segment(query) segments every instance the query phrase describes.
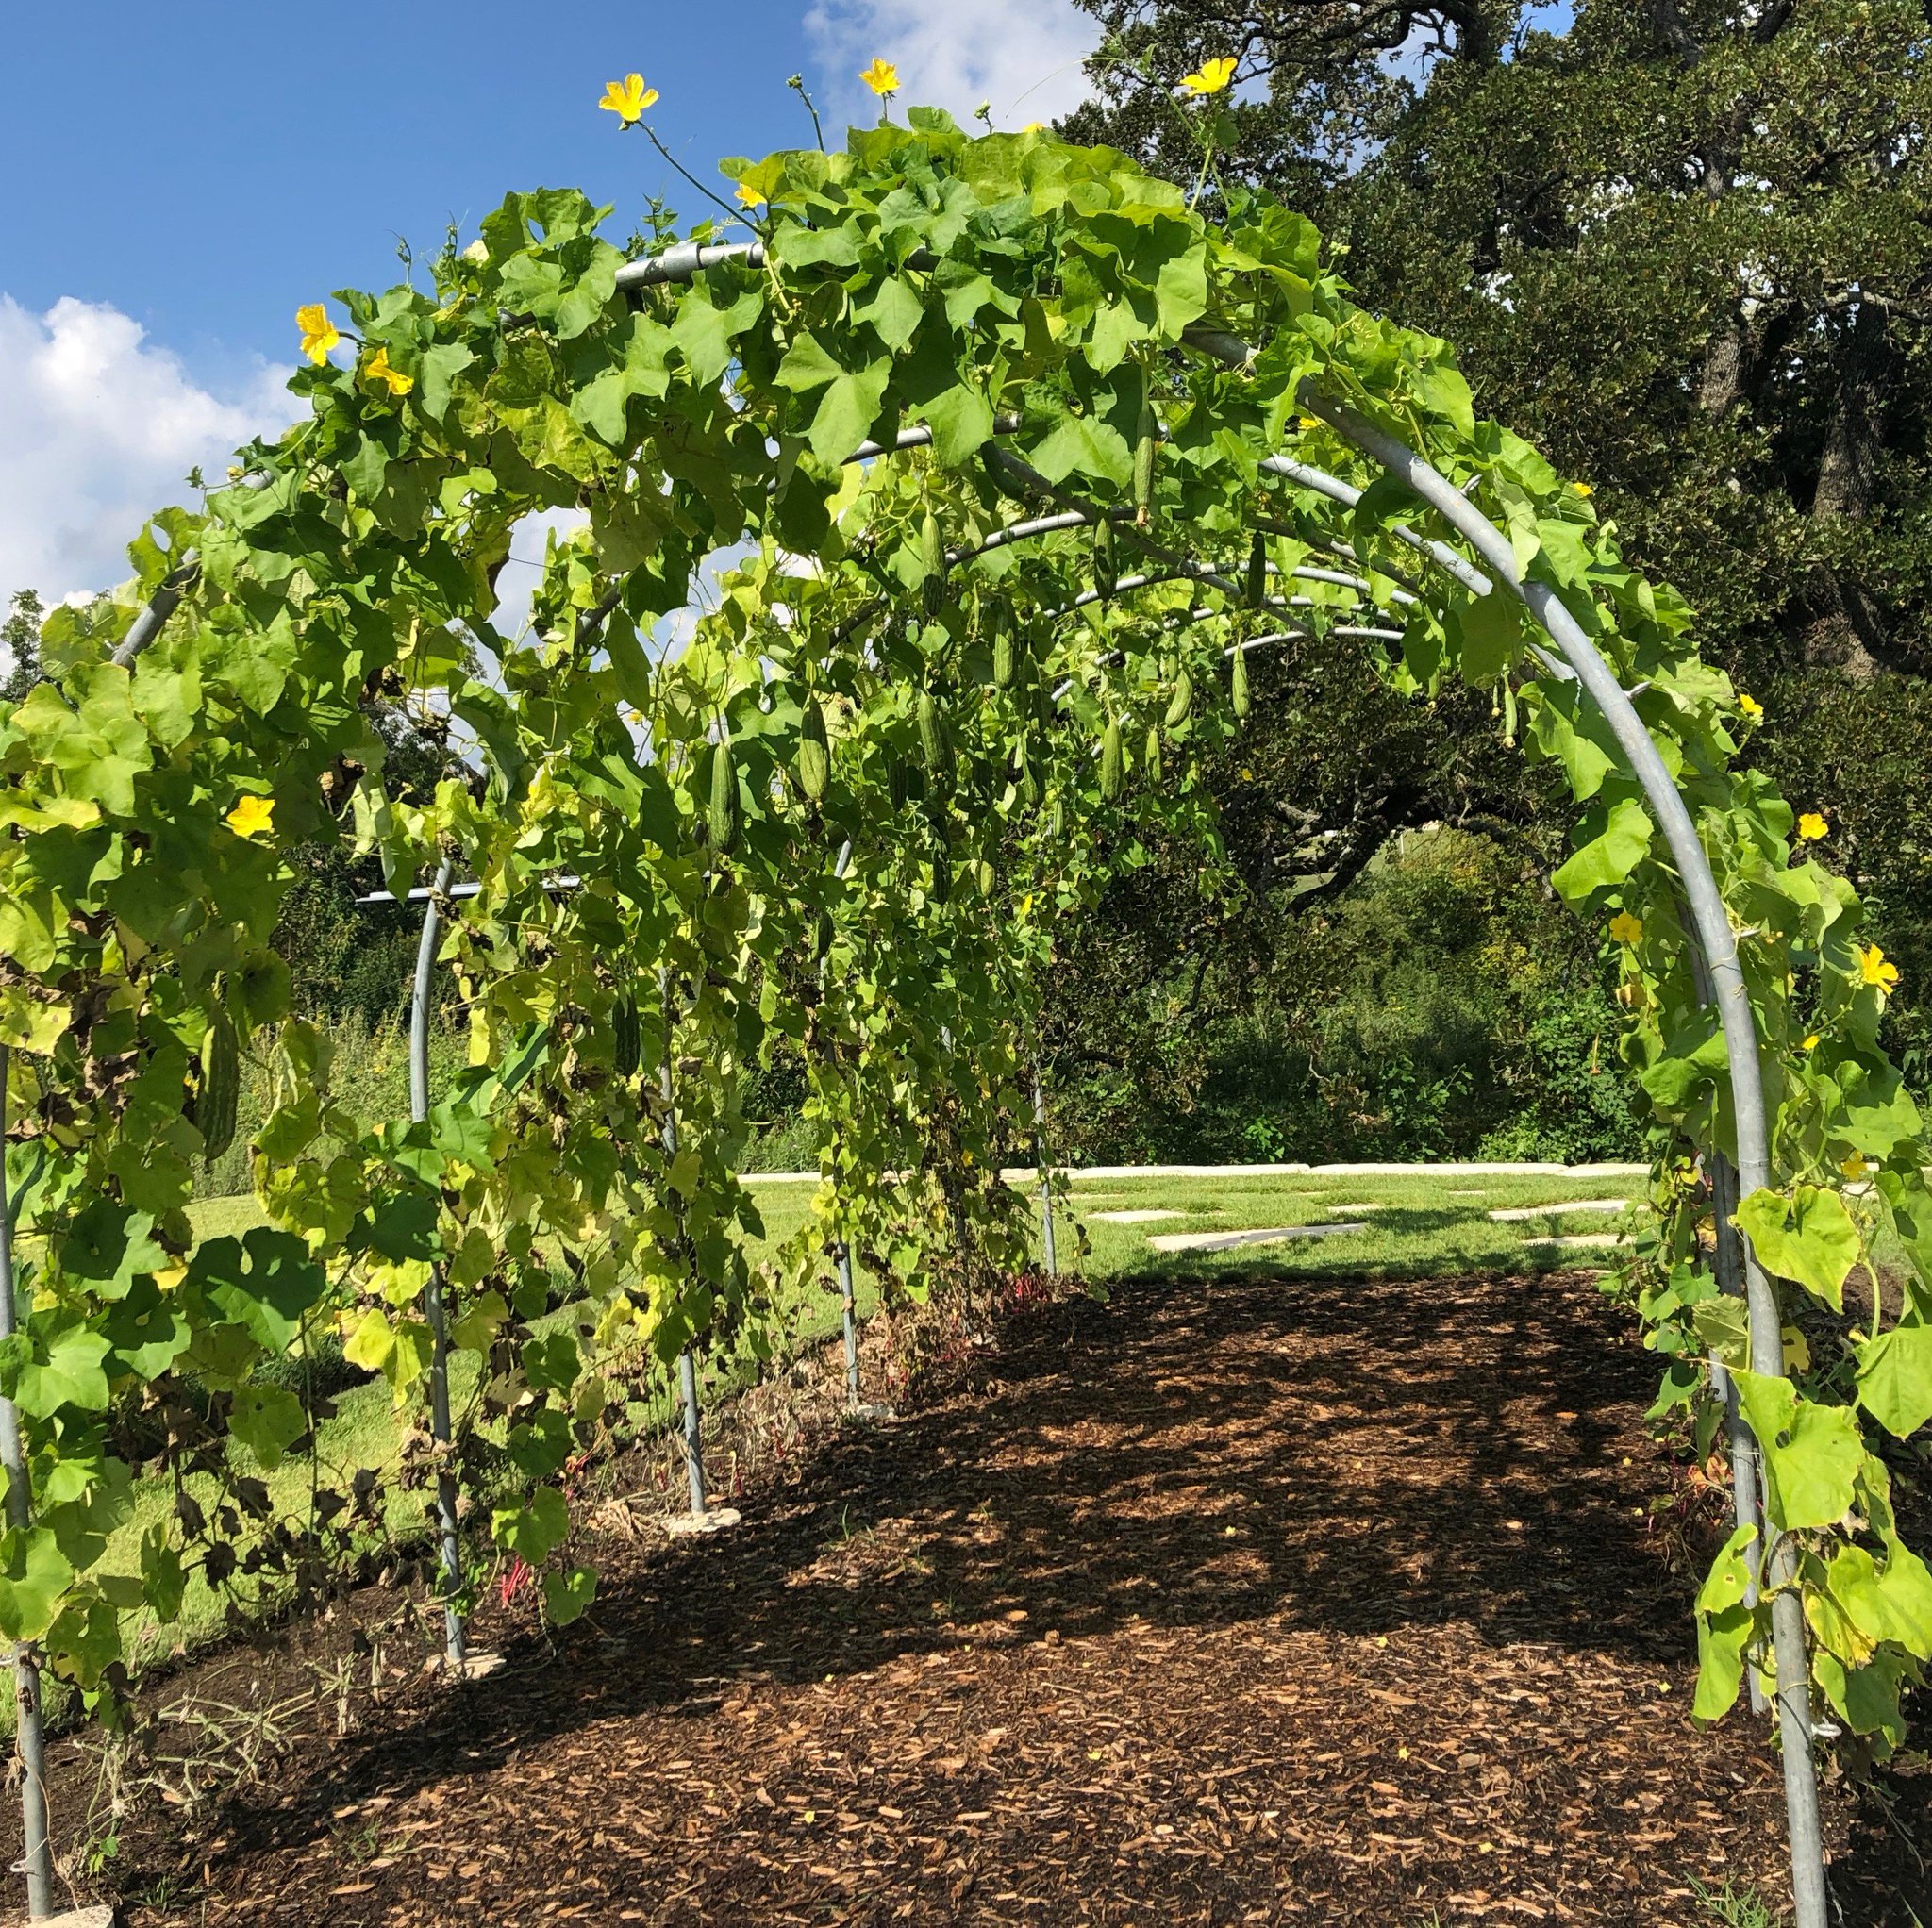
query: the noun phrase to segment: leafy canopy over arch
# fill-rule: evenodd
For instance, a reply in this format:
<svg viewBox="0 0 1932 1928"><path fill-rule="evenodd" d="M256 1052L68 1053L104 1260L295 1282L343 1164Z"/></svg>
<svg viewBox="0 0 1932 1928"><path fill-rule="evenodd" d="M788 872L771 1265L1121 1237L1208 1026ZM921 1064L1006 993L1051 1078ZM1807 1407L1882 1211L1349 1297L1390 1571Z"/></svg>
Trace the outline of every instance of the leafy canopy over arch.
<svg viewBox="0 0 1932 1928"><path fill-rule="evenodd" d="M94 1692L117 1653L117 1610L177 1611L188 1567L233 1586L241 1512L266 1503L178 1395L192 1369L261 1466L297 1448L312 1415L253 1371L341 1305L351 1355L417 1398L435 1344L424 1301L434 1270L448 1282L452 1342L487 1364L458 1457L498 1438L517 1479L495 1492L495 1541L541 1569L559 1618L591 1597L553 1475L595 1436L626 1355L770 1330L779 1281L748 1273L733 1233L757 1220L736 1172L739 1072L780 1034L807 1047L826 1183L790 1264L808 1280L826 1237L856 1238L916 1285L964 1240L1003 1260L1022 1251L1017 1205L991 1175L1023 1111L1019 1048L1055 928L1132 849L1141 812L1214 831L1191 778L1191 745L1239 722L1241 643L1291 626L1367 634L1395 687L1491 686L1532 749L1567 773L1581 827L1557 885L1620 946L1630 1069L1685 1155L1727 1145L1729 1100L1714 1015L1700 1003L1666 849L1604 725L1526 631L1521 607L1429 555L1450 533L1308 410L1310 393L1353 405L1463 484L1615 666L1690 803L1744 946L1787 1190L1745 1202L1766 1264L1828 1305L1884 1232L1913 1260L1902 1318L1793 1382L1746 1372L1736 1314L1693 1265L1696 1203L1684 1160L1666 1165L1657 1338L1690 1399L1707 1346L1732 1364L1802 1568L1825 1690L1855 1727L1897 1735L1897 1690L1929 1655L1932 1578L1898 1538L1864 1418L1904 1438L1932 1419L1932 1227L1918 1117L1875 1042L1888 980L1848 887L1793 843L1791 813L1762 778L1731 768L1756 711L1690 645L1686 604L1627 568L1588 498L1510 432L1477 419L1449 347L1357 307L1307 222L1263 196L1234 196L1217 224L1118 155L1034 134L968 139L942 113L918 111L820 151L728 163L759 240L675 281L601 239L602 210L569 191L512 195L425 291L405 286L308 317L300 423L244 452L232 486L142 532L127 591L49 622L44 682L0 719L0 1032L12 1048L10 1170L36 1235L25 1330L3 1365L33 1448L33 1524L8 1532L0 1625ZM285 848L354 832L404 889L440 853L481 884L445 942L472 1012L472 1066L424 1122L362 1132L332 1100L325 1040L295 1013L268 938L291 878ZM277 1098L254 1149L270 1229L195 1246L184 1208L241 1052L274 1067ZM114 1410L131 1397L170 1414L169 1471L211 1471L231 1504L186 1504L144 1534L138 1573L102 1563L132 1479ZM1706 1714L1727 1705L1767 1608L1746 1609L1736 1543L1705 1588ZM498 631L496 580L525 516L561 507L588 524L551 544L527 634ZM427 803L389 795L373 706L404 704L448 760ZM304 1572L343 1550L350 1528L325 1510L275 1522L275 1546ZM191 548L199 567L157 640L125 665L113 648ZM535 1330L557 1259L582 1291L565 1330ZM655 640L710 570L716 589L679 655ZM672 1062L676 1149L664 1135L658 1054Z"/></svg>

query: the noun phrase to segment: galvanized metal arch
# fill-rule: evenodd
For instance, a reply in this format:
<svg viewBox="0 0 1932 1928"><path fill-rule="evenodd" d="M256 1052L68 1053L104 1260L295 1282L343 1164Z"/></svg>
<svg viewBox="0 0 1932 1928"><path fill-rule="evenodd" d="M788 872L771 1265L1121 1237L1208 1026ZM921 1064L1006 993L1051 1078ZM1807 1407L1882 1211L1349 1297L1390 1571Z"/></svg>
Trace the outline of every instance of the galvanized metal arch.
<svg viewBox="0 0 1932 1928"><path fill-rule="evenodd" d="M1772 1172L1755 1018L1723 898L1687 807L1626 690L1553 588L1522 576L1507 540L1434 465L1359 413L1306 381L1297 395L1301 405L1406 485L1480 557L1488 573L1446 543L1401 524L1390 532L1477 596L1502 589L1521 601L1555 646L1555 656L1537 650L1545 671L1578 680L1596 704L1649 803L1677 868L1694 940L1725 1042L1737 1137L1739 1186L1746 1192L1770 1184ZM1794 1587L1796 1549L1780 1534L1769 1552L1788 1818L1798 1928L1827 1928L1827 1907L1809 1705L1809 1673L1802 1604ZM616 285L625 291L689 279L707 267L730 258L763 263L762 242L712 246L686 243L619 270ZM1783 1375L1782 1320L1776 1295L1745 1239L1741 1245L1753 1368L1771 1376ZM128 663L153 641L193 577L196 558L189 551L148 600L113 656ZM1354 485L1283 454L1262 458L1262 470L1351 508L1362 493ZM1196 327L1184 336L1187 345L1226 365L1242 368L1253 358L1247 344L1223 331ZM1174 574L1240 594L1230 578L1162 546L1137 538L1135 546L1169 565ZM989 460L1020 485L1065 503L1064 492L1009 453L989 443ZM912 428L886 443L865 443L850 460L926 445L931 431ZM600 624L621 601L621 585L580 621L580 633ZM1038 519L1060 528L1080 525L1062 517ZM1086 591L1070 607L1096 598Z"/></svg>

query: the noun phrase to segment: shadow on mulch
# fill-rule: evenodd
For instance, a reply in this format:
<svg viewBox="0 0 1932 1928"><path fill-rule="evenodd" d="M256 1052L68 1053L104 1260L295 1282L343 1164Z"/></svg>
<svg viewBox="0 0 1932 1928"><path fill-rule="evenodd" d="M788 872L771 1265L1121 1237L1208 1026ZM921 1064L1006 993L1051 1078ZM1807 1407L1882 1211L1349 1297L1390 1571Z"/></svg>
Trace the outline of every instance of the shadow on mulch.
<svg viewBox="0 0 1932 1928"><path fill-rule="evenodd" d="M454 1698L425 1688L368 1716L364 1733L303 1737L273 1777L185 1825L154 1817L124 1832L124 1899L143 1921L946 1921L1710 1922L1698 1888L1785 1893L1780 1773L1769 1741L1743 1717L1700 1735L1687 1719L1695 1654L1686 1570L1673 1568L1646 1500L1671 1481L1642 1426L1656 1365L1586 1275L1293 1282L1225 1274L1128 1283L1107 1306L1074 1299L1010 1321L998 1352L924 1411L828 1440L790 1481L747 1493L743 1526L705 1542L601 1537L596 1608L553 1641L495 1604L477 1635L507 1649L511 1670ZM1906 1840L1930 1838L1924 1772L1891 1782L1892 1818L1834 1787L1835 1886L1849 1922L1889 1928L1932 1909Z"/></svg>

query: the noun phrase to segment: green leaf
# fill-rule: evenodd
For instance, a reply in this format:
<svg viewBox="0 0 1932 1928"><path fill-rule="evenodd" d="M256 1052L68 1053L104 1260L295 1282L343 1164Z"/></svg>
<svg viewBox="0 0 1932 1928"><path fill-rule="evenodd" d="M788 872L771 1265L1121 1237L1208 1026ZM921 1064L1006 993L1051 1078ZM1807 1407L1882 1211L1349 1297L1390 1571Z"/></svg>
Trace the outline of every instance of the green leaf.
<svg viewBox="0 0 1932 1928"><path fill-rule="evenodd" d="M74 1575L52 1533L41 1525L10 1528L0 1537L0 1635L10 1640L39 1639L54 1622Z"/></svg>
<svg viewBox="0 0 1932 1928"><path fill-rule="evenodd" d="M1461 641L1460 666L1464 680L1475 686L1496 681L1516 660L1524 645L1524 609L1514 597L1499 588L1487 595L1475 598L1455 612Z"/></svg>
<svg viewBox="0 0 1932 1928"><path fill-rule="evenodd" d="M825 388L807 436L814 454L827 463L842 462L866 440L868 431L878 415L890 374L890 364L882 361L857 373L841 373Z"/></svg>
<svg viewBox="0 0 1932 1928"><path fill-rule="evenodd" d="M46 1342L44 1356L36 1356L21 1366L14 1397L22 1411L35 1418L51 1418L65 1404L92 1412L106 1412L111 1401L103 1363L113 1348L105 1334L75 1324Z"/></svg>
<svg viewBox="0 0 1932 1928"><path fill-rule="evenodd" d="M1857 1347L1857 1387L1859 1404L1894 1436L1905 1439L1932 1421L1932 1326L1896 1326Z"/></svg>
<svg viewBox="0 0 1932 1928"><path fill-rule="evenodd" d="M1648 853L1655 828L1642 804L1626 797L1612 806L1602 832L1577 851L1552 876L1553 887L1570 903L1582 903L1597 890L1621 885Z"/></svg>
<svg viewBox="0 0 1932 1928"><path fill-rule="evenodd" d="M596 1573L589 1567L577 1566L561 1572L545 1572L542 1582L546 1610L552 1621L558 1626L567 1625L579 1617L593 1602L596 1591Z"/></svg>
<svg viewBox="0 0 1932 1928"><path fill-rule="evenodd" d="M1802 1401L1789 1381L1740 1370L1733 1374L1740 1406L1761 1448L1769 1493L1769 1512L1773 1524L1786 1530L1830 1526L1841 1520L1853 1504L1855 1483L1867 1455L1855 1414L1850 1408Z"/></svg>
<svg viewBox="0 0 1932 1928"><path fill-rule="evenodd" d="M1133 454L1124 437L1108 423L1088 416L1066 415L1030 453L1028 460L1047 479L1058 484L1078 470L1084 476L1099 476L1124 489L1132 481Z"/></svg>
<svg viewBox="0 0 1932 1928"><path fill-rule="evenodd" d="M293 1393L277 1388L248 1386L235 1392L229 1423L232 1435L253 1453L265 1471L278 1467L287 1451L308 1428L300 1400Z"/></svg>
<svg viewBox="0 0 1932 1928"><path fill-rule="evenodd" d="M1737 1701L1742 1680L1745 1650L1754 1629L1755 1616L1750 1609L1739 1604L1717 1612L1699 1611L1697 1618L1699 1670L1690 1717L1697 1721L1713 1721L1723 1717Z"/></svg>
<svg viewBox="0 0 1932 1928"><path fill-rule="evenodd" d="M1740 1203L1735 1221L1748 1236L1759 1263L1775 1275L1800 1283L1836 1310L1842 1310L1842 1284L1862 1251L1858 1235L1840 1195L1834 1190L1800 1184L1791 1197L1763 1188Z"/></svg>
<svg viewBox="0 0 1932 1928"><path fill-rule="evenodd" d="M1704 1347L1726 1368L1749 1367L1749 1327L1748 1309L1742 1298L1721 1296L1697 1304L1691 1310L1692 1321Z"/></svg>
<svg viewBox="0 0 1932 1928"><path fill-rule="evenodd" d="M157 1522L143 1533L141 1544L141 1574L147 1605L163 1625L179 1618L187 1579L179 1554L168 1542L166 1522Z"/></svg>
<svg viewBox="0 0 1932 1928"><path fill-rule="evenodd" d="M497 1544L508 1553L519 1555L532 1566L540 1566L567 1537L569 1530L568 1509L562 1496L555 1488L540 1487L521 1505L494 1508L492 1515L492 1532Z"/></svg>
<svg viewBox="0 0 1932 1928"><path fill-rule="evenodd" d="M277 1355L287 1353L299 1331L305 1315L320 1301L326 1288L326 1274L320 1262L310 1257L305 1243L289 1233L259 1226L251 1229L241 1243L228 1237L208 1240L197 1249L190 1268L190 1280L202 1286L212 1305L228 1320L243 1327L265 1351Z"/></svg>

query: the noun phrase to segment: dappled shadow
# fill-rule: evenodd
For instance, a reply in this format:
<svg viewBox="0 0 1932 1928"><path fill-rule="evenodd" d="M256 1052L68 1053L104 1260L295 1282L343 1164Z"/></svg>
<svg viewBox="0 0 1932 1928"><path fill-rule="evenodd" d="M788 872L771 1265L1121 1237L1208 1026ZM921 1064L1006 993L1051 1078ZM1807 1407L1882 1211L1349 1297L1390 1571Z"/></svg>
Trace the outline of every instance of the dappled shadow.
<svg viewBox="0 0 1932 1928"><path fill-rule="evenodd" d="M934 1408L829 1442L796 1486L747 1497L745 1524L724 1536L639 1554L617 1542L595 1550L608 1576L595 1609L550 1648L528 1635L509 1640L510 1673L422 1713L416 1723L334 1749L326 1779L268 1808L249 1801L223 1818L235 1853L318 1834L341 1805L378 1791L399 1798L429 1780L491 1772L550 1735L642 1713L708 1720L737 1681L810 1684L911 1654L1103 1633L1122 1626L1206 1627L1263 1619L1316 1633L1365 1637L1457 1621L1497 1648L1523 1639L1660 1661L1692 1653L1689 1603L1647 1551L1620 1456L1645 1450L1638 1420L1654 1388L1655 1365L1587 1280L1268 1281L1223 1271L1213 1280L1136 1281L1105 1306L1081 1299L1012 1321L1000 1355Z"/></svg>

